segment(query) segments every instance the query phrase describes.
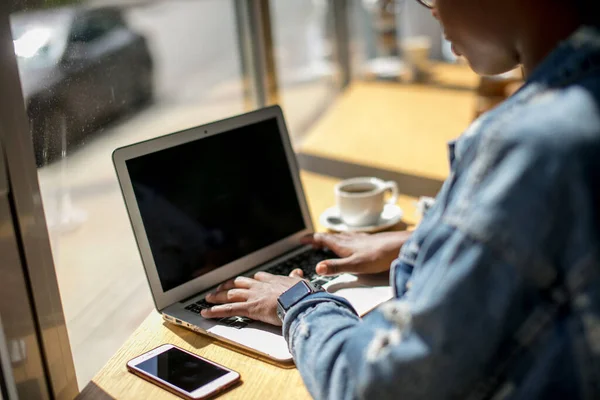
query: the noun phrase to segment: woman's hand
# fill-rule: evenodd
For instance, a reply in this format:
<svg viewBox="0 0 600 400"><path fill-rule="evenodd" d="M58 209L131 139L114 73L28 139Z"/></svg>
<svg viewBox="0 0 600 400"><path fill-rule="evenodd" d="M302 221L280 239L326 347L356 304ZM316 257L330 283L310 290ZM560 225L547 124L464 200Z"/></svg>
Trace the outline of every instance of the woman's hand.
<svg viewBox="0 0 600 400"><path fill-rule="evenodd" d="M333 275L342 273L371 274L388 271L393 260L398 257L399 251L402 246L410 236L411 232L404 231L400 232L386 232L377 234L349 233L334 234L318 233L303 239L303 243L312 245L316 248L326 247L342 258L322 261L317 265L316 272L322 275Z"/></svg>
<svg viewBox="0 0 600 400"><path fill-rule="evenodd" d="M202 310L201 315L206 318L219 318L235 316L243 316L281 327L282 324L277 315L277 301L280 295L302 280L302 270L296 269L288 276L275 275L265 272L258 272L251 278L241 276L220 285L215 292L206 296L206 302L219 304L208 309Z"/></svg>

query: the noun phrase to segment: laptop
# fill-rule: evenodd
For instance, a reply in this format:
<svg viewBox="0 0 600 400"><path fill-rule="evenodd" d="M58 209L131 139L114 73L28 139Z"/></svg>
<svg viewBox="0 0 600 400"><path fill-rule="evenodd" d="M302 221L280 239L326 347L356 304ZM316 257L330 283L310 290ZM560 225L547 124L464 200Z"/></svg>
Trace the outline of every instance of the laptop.
<svg viewBox="0 0 600 400"><path fill-rule="evenodd" d="M279 328L241 317L233 317L216 320L203 318L199 312L209 305L203 297L224 281L240 275L251 276L260 271L287 275L293 268L303 268L305 277L329 291L348 299L361 316L393 296L388 277L359 277L347 274L325 278L315 274L315 266L321 260L336 256L325 249L315 249L300 243L300 239L314 231L298 168L281 109L274 106L232 118L160 137L118 149L113 152L113 161L155 305L166 321L210 336L267 361L284 364L294 362Z"/></svg>

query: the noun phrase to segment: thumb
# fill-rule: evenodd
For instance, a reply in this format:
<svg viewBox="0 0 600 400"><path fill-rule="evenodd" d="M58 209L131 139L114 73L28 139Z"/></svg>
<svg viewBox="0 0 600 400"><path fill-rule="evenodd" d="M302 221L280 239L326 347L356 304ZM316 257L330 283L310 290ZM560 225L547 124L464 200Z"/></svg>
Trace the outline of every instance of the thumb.
<svg viewBox="0 0 600 400"><path fill-rule="evenodd" d="M325 260L316 265L316 272L320 275L335 275L343 273L358 273L362 272L358 260L353 256L345 258Z"/></svg>

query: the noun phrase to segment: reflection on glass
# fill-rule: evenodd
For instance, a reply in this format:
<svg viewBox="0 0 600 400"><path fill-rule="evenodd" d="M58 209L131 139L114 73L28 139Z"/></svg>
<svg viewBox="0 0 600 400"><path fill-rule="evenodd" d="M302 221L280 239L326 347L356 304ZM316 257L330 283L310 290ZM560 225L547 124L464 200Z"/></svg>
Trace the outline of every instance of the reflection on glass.
<svg viewBox="0 0 600 400"><path fill-rule="evenodd" d="M17 39L14 40L15 54L21 59L31 59L43 48L46 50L42 53L47 53L48 43L50 40L52 30L45 28L34 28L27 30L21 34L18 33L14 35Z"/></svg>
<svg viewBox="0 0 600 400"><path fill-rule="evenodd" d="M37 165L42 166L62 156L70 142L82 134L98 128L108 119L150 100L153 92L153 62L146 39L127 25L120 10L108 8L78 9L63 8L54 10L18 13L11 17L15 51L18 59L22 84L31 130Z"/></svg>
<svg viewBox="0 0 600 400"><path fill-rule="evenodd" d="M271 0L270 4L273 26L274 43L281 102L285 112L292 139L297 139L326 107L337 93L336 80L337 72L334 56L332 3L325 0L287 0L283 1Z"/></svg>

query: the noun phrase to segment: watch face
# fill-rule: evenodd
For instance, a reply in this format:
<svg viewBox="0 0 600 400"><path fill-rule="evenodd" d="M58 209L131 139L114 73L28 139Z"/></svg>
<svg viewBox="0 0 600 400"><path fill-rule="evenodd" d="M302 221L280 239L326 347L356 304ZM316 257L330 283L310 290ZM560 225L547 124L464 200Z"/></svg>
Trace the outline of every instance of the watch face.
<svg viewBox="0 0 600 400"><path fill-rule="evenodd" d="M292 306L300 300L312 292L310 288L306 282L300 281L295 285L282 294L278 299L280 303L284 310L288 310Z"/></svg>

